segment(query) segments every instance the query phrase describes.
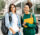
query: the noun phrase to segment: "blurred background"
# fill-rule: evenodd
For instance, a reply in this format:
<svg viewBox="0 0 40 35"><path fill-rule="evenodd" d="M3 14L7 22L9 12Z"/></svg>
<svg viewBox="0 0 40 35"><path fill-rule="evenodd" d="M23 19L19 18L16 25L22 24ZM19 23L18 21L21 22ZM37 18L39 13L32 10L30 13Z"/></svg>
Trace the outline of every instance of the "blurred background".
<svg viewBox="0 0 40 35"><path fill-rule="evenodd" d="M40 0L0 0L0 35L3 35L1 31L1 25L2 19L4 16L7 11L8 13L8 8L11 3L15 4L17 8L16 9L18 15L19 13L20 17L23 13L24 15L24 10L23 10L25 3L29 2L28 1L32 2L33 5L31 9L30 10L31 13L35 13L35 16L38 17L39 21L40 19ZM38 24L39 28L39 33L35 35L40 35L40 20L39 22L39 26Z"/></svg>

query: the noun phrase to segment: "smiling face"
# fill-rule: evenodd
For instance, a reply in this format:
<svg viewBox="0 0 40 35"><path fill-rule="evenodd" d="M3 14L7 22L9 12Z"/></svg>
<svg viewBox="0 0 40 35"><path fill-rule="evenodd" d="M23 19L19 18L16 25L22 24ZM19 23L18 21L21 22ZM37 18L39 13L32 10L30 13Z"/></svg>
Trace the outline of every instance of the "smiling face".
<svg viewBox="0 0 40 35"><path fill-rule="evenodd" d="M27 5L25 5L24 10L25 13L28 13L29 11L29 6Z"/></svg>
<svg viewBox="0 0 40 35"><path fill-rule="evenodd" d="M11 11L15 12L16 11L16 7L13 5L11 5Z"/></svg>

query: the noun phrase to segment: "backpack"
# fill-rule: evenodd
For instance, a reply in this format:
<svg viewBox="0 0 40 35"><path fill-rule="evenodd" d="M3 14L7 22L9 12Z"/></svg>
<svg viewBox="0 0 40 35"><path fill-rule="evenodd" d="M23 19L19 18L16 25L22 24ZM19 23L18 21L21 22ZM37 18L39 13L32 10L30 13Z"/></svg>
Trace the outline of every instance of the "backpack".
<svg viewBox="0 0 40 35"><path fill-rule="evenodd" d="M8 35L8 33L9 29L5 26L5 15L4 18L2 20L1 30L3 34L4 35ZM10 14L9 15L9 20L11 23L12 19L12 18Z"/></svg>
<svg viewBox="0 0 40 35"><path fill-rule="evenodd" d="M36 34L38 34L39 30L37 29L39 28L38 25L36 25L35 30L36 30Z"/></svg>

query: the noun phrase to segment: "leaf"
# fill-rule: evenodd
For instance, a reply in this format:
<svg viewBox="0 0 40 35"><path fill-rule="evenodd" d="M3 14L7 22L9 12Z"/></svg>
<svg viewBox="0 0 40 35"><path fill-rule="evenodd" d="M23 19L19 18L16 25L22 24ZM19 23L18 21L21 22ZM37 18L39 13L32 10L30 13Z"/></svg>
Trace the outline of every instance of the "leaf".
<svg viewBox="0 0 40 35"><path fill-rule="evenodd" d="M0 0L0 12L5 6L5 2L2 0Z"/></svg>

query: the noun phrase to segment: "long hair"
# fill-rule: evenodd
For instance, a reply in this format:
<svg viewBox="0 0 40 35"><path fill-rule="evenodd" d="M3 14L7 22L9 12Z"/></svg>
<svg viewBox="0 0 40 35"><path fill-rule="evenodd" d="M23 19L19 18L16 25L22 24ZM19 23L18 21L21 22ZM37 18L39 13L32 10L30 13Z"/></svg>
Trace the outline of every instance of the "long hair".
<svg viewBox="0 0 40 35"><path fill-rule="evenodd" d="M9 8L9 12L13 12L11 10L11 6L13 5L16 9L16 6L14 4L10 4ZM16 11L15 10L15 12L16 12Z"/></svg>

